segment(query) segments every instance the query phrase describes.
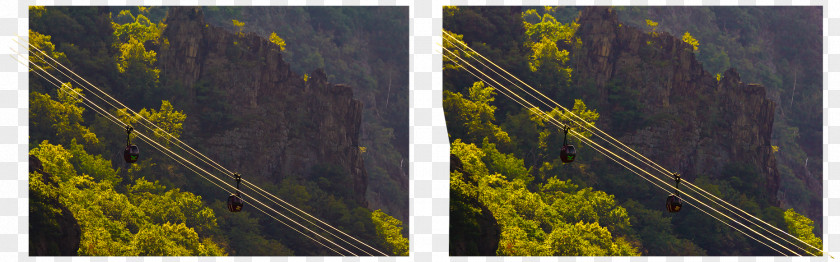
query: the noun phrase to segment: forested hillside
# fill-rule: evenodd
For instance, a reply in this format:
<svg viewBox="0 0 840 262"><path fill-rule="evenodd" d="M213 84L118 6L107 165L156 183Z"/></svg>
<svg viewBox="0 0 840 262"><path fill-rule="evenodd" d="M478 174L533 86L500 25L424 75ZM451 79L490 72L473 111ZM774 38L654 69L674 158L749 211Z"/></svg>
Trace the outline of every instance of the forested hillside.
<svg viewBox="0 0 840 262"><path fill-rule="evenodd" d="M755 76L783 75L779 69L768 70L765 56L744 52L730 52L740 64L714 64L709 57L719 57L735 44L755 43L747 40L717 44L717 51L703 49L707 38L757 37L749 32L717 30L718 24L738 29L737 19L709 22L697 17L710 9L639 11L645 8L481 7L444 7L444 29L524 82L667 169L682 174L683 178L813 245L820 246L820 227L807 217L821 218L811 207L821 205L821 186L810 189L817 194L795 190L822 176L816 164L810 172L802 166L803 177L791 172L791 155L799 154L804 162L809 149L821 148L782 129L800 122L799 127L819 132L821 113L811 114L806 104L792 109L789 98L780 100L778 94L793 94L792 87L760 79ZM774 251L690 206L677 213L669 213L664 206L667 194L574 138L570 141L577 149L577 157L573 163L563 163L559 157L565 134L531 110L502 95L496 83L479 83L456 59L444 58L444 107L455 166L451 171L451 255L780 255ZM804 35L799 45L810 46L820 35L808 21L820 12L810 8L775 9L721 8L710 11L749 13L752 22L783 14L796 21L787 24ZM819 104L821 86L804 87L799 79L794 103ZM670 33L662 28L666 22L642 14L668 13L672 24L691 25L696 31ZM758 41L776 57L793 50L778 42ZM819 51L807 50L785 58L792 62L795 55L819 60ZM451 43L444 43L463 57L478 56L453 47ZM568 119L568 113L550 112L556 119ZM577 126L571 129L587 137L593 135ZM803 115L792 121L793 110Z"/></svg>
<svg viewBox="0 0 840 262"><path fill-rule="evenodd" d="M407 157L407 83L407 69L407 45L381 47L397 58L389 58L383 67L394 70L393 86L377 83L357 89L346 68L329 75L322 68L331 63L349 63L346 58L324 53L327 63L307 68L307 74L292 71L284 49L295 45L294 34L262 37L241 29L229 30L203 22L202 8L86 7L30 7L30 43L137 112L137 116L116 107L107 110L125 122L134 124L140 115L160 127L152 132L153 139L171 149L176 137L274 194L387 254L407 255L407 224L392 216L408 216L407 184L404 188L400 160ZM229 193L202 179L143 140L140 161L129 165L121 158L127 131L96 113L80 96L91 95L77 83L69 81L60 89L41 78L33 66L30 77L30 155L34 157L30 175L30 249L31 255L94 255L336 255L247 205L240 213L230 213L225 202ZM365 87L378 100L383 93L390 109L371 124L361 124L372 108L352 97ZM371 9L359 8L346 15L370 18L379 15L407 25L407 13L399 8ZM47 59L30 56L49 73L59 75L57 66ZM383 31L394 35L407 34L407 27L395 26ZM383 28L353 27L364 36ZM376 59L373 52L359 55L358 59ZM305 15L323 10L295 9ZM372 73L365 72L355 76L372 78ZM227 21L236 21L241 17L229 15ZM175 138L161 136L165 131ZM142 141L132 134L132 141Z"/></svg>

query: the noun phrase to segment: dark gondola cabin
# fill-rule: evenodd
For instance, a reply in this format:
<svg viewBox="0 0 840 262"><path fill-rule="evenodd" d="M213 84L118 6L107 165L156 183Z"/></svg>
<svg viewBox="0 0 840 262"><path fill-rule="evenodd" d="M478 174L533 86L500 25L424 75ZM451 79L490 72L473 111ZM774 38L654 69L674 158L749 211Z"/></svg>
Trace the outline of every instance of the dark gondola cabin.
<svg viewBox="0 0 840 262"><path fill-rule="evenodd" d="M125 148L124 153L124 158L127 163L134 163L138 160L139 156L139 149L137 145L129 145Z"/></svg>
<svg viewBox="0 0 840 262"><path fill-rule="evenodd" d="M230 212L239 212L241 211L244 204L243 200L238 196L235 194L233 194L229 196L228 201L228 208Z"/></svg>
<svg viewBox="0 0 840 262"><path fill-rule="evenodd" d="M680 211L682 206L681 201L681 199L676 195L672 194L667 198L666 205L668 211L674 213L674 212L678 212Z"/></svg>
<svg viewBox="0 0 840 262"><path fill-rule="evenodd" d="M244 206L244 202L240 196L239 186L241 182L241 175L237 173L234 173L234 177L236 181L236 191L235 193L230 195L228 199L228 208L230 212L240 212Z"/></svg>
<svg viewBox="0 0 840 262"><path fill-rule="evenodd" d="M133 131L133 127L129 126L126 126L126 146L124 150L124 160L128 163L134 163L138 160L139 156L139 148L137 145L131 144L131 137L130 135Z"/></svg>
<svg viewBox="0 0 840 262"><path fill-rule="evenodd" d="M572 145L564 145L560 153L562 162L567 163L573 162L576 156L576 152L574 146Z"/></svg>

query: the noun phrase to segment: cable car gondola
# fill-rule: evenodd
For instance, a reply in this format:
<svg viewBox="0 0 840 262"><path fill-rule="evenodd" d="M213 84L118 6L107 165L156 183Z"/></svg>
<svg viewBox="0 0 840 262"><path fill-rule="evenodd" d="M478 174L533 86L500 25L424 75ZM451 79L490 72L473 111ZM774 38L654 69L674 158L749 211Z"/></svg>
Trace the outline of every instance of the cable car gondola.
<svg viewBox="0 0 840 262"><path fill-rule="evenodd" d="M127 138L127 142L126 147L124 151L124 160L128 163L134 163L138 160L140 152L138 146L130 143L130 135L133 130L133 127L129 126L126 127Z"/></svg>
<svg viewBox="0 0 840 262"><path fill-rule="evenodd" d="M567 143L566 137L569 129L567 125L564 129L564 139L563 146L560 153L562 162L567 163L573 162L576 156L576 151L573 145Z"/></svg>
<svg viewBox="0 0 840 262"><path fill-rule="evenodd" d="M679 198L678 186L680 182L680 176L678 173L674 173L674 178L676 182L676 186L674 194L672 194L667 198L666 203L666 207L668 211L672 213L679 212L681 209L682 205L680 197Z"/></svg>
<svg viewBox="0 0 840 262"><path fill-rule="evenodd" d="M230 195L228 199L228 208L230 212L239 212L243 209L244 203L241 197L240 198L239 186L241 179L241 177L238 173L234 173L235 178L237 183L237 191L233 194Z"/></svg>

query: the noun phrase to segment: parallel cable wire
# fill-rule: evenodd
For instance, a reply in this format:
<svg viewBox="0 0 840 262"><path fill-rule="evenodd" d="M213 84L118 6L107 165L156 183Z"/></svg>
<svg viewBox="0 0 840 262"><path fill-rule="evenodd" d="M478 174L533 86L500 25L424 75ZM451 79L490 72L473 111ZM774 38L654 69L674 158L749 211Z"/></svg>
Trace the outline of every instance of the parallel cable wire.
<svg viewBox="0 0 840 262"><path fill-rule="evenodd" d="M670 177L673 173L669 171L625 144L611 136L594 125L585 121L568 109L543 94L537 90L474 50L464 43L445 31L443 31L445 40L451 43L463 52L468 54L469 52L460 47L462 45L474 53L532 90L561 108L586 125L580 125L591 133L606 141L610 144L640 161ZM753 224L790 244L798 247L809 253L806 249L792 243L786 239L775 234L773 231L765 229L760 225L749 219L745 218L738 213L717 202L720 201L729 206L736 209L750 217L763 223L812 248L819 250L820 249L768 223L712 194L693 184L686 182L690 189L695 192L716 204L733 213L737 216ZM550 105L529 92L523 88L494 70L479 60L474 58L479 63L501 77L538 100L542 103L550 107ZM611 139L607 139L597 134L600 132ZM616 141L621 147L614 144L610 141ZM588 126L598 131L594 132L586 126ZM630 152L623 149L627 148Z"/></svg>
<svg viewBox="0 0 840 262"><path fill-rule="evenodd" d="M467 54L468 52L459 46L462 45L470 49L474 53L487 61L539 94L570 113L577 118L586 124L581 126L592 133L640 161L670 177L672 173L619 141L596 127L592 124L584 121L575 114L544 95L517 78L471 48L461 41L451 36L445 31L443 32L453 39L444 38L451 43ZM792 245L799 247L786 239L776 235L773 231L765 229L760 225L742 216L738 213L733 211L704 194L710 195L719 201L721 201L728 205L769 226L815 249L817 248L762 220L746 212L702 189L689 183L688 184L698 189L688 188L716 204L733 213L737 216L753 224ZM642 160L618 146L614 144L608 139L602 137L588 128L586 128L587 125L592 127L610 138L644 159ZM532 94L512 81L506 78L479 60L475 59L484 66L524 91L544 104L550 107L550 105ZM800 248L807 252L808 251L800 246ZM696 191L701 189L703 192Z"/></svg>
<svg viewBox="0 0 840 262"><path fill-rule="evenodd" d="M736 223L737 223L770 241L795 254L797 253L776 242L751 228L728 216L714 209L706 204L683 191L671 186L676 190L704 205ZM622 160L626 162L630 165L646 173L652 177L662 182L668 184L659 178L651 174L645 170L637 166L622 158L616 154L604 148L585 137L584 137L572 129L573 134L577 136L583 140L584 139L588 140L599 147ZM444 48L444 50L453 54L451 55L456 57L472 68L486 77L492 80L498 85L506 89L508 89L500 84L492 78L488 76L483 72L479 70L468 62L456 55L450 50ZM559 125L566 125L558 122L560 120L553 119L559 123L555 123L558 127L562 127ZM522 98L509 90L507 90L517 97ZM530 102L524 101L527 103L532 106L533 106Z"/></svg>
<svg viewBox="0 0 840 262"><path fill-rule="evenodd" d="M714 218L722 223L751 238L756 241L781 254L787 256L786 254L757 239L751 235L744 232L739 229L702 209L696 205L685 202L695 207L702 212ZM625 164L606 153L602 152L602 148L592 147L600 153L622 166L626 168L638 176L664 191L669 192L670 191L655 183L646 177L640 174L633 169L626 166ZM561 127L554 121L558 121L547 113L536 107L529 107L518 100L514 99L515 102L526 108L533 111L543 118L556 126ZM469 73L482 81L486 81L464 67L463 68ZM498 90L504 95L509 98L513 99L512 97L499 89ZM590 143L595 143L591 141L580 140L588 145L592 146ZM488 83L489 86L493 87L493 84ZM476 70L474 66L472 70ZM705 206L713 210L715 210L707 206ZM507 88L504 89L510 92ZM531 104L526 101L523 102ZM664 182L661 179L660 182Z"/></svg>
<svg viewBox="0 0 840 262"><path fill-rule="evenodd" d="M230 177L234 177L233 172L209 158L174 136L170 134L150 121L126 106L65 66L56 60L46 54L46 53L30 43L29 46L39 51L44 56L35 55L45 61L44 57L51 60L106 96L111 99L134 115L147 122L169 137L175 140L174 144L192 156L213 167ZM250 185L257 189L259 194L267 198L272 202L285 209L298 217L324 231L338 239L369 255L372 255L365 250L358 247L341 237L334 234L328 230L322 228L315 223L271 199L271 197L280 201L296 210L338 232L387 257L388 255L355 238L304 211L276 196L265 191L249 181L242 179L246 185ZM76 83L113 107L119 109L120 107L115 106L91 90L85 88L85 86L63 72L57 70ZM143 122L138 120L138 122L151 130L156 131ZM25 48L19 41L14 41ZM191 150L189 150L181 146L182 144ZM202 157L196 156L194 152ZM267 193L270 197L263 195Z"/></svg>
<svg viewBox="0 0 840 262"><path fill-rule="evenodd" d="M148 141L154 147L167 155L177 162L187 167L191 170L197 173L196 171L185 164L179 161L173 155L190 164L214 178L234 189L234 187L226 183L222 180L170 150L138 131L135 131L138 135ZM118 125L125 126L125 124L119 119L100 107L83 95L68 87L62 85L58 88L67 88L75 93L83 99L84 104L106 118ZM265 204L255 199L254 201L277 213L285 218L306 229L312 233L335 245L349 253L355 255L355 254L297 222L277 211ZM320 244L334 251L334 249L330 248L318 241L281 221L275 217L271 216L271 217L298 232ZM39 68L43 72L53 78L60 83L61 81L51 74L47 72L42 68L36 64L31 64ZM32 71L34 72L52 84L57 85L36 71ZM19 62L24 63L15 58ZM241 193L246 196L248 194ZM202 176L202 178L208 179L207 178ZM264 211L260 210L261 212L265 213Z"/></svg>
<svg viewBox="0 0 840 262"><path fill-rule="evenodd" d="M224 188L203 175L188 165L187 165L180 161L177 161L177 159L171 155L172 153L161 150L156 146L161 146L150 143L147 145L149 145L165 154L187 168L196 173L202 178L223 189ZM273 218L282 224L311 239L317 243L343 256L340 252L338 252L326 245L310 236L303 233L297 229L291 226L271 215L266 213L268 216ZM117 125L124 125L121 120L117 119L113 119L109 117L97 110L92 106L91 107L92 102L88 100L82 100L81 102L96 112ZM151 140L140 132L138 131L134 131L139 135L138 138L142 138L145 140ZM32 71L40 76L45 77L36 71ZM69 91L61 89L61 91L69 94ZM233 186L223 182L226 185L233 188ZM257 202L265 206L263 203L256 201ZM264 213L266 212L259 209L257 209ZM57 85L49 80L53 85ZM81 97L85 97L78 93L77 93ZM61 88L70 88L62 86ZM247 196L247 194L242 193L242 194Z"/></svg>
<svg viewBox="0 0 840 262"><path fill-rule="evenodd" d="M606 153L602 152L601 149L590 145L590 141L580 140L590 146L598 152L609 158L611 160L624 167L638 176L643 179L666 192L671 192L642 175L633 169L626 166L625 164ZM744 232L732 225L711 214L704 210L699 206L691 204L685 201L688 204L692 205L702 212L714 218L722 223L751 238L756 241L781 254L787 256L786 254L757 239L751 235ZM535 107L534 108L530 108L518 100L514 100L523 107L528 108L536 113L545 120L553 124L558 125L549 119L551 116L547 113ZM485 81L467 69L465 68L466 71L480 80ZM500 89L498 90L504 95L509 98L514 99ZM487 85L493 87L492 83Z"/></svg>

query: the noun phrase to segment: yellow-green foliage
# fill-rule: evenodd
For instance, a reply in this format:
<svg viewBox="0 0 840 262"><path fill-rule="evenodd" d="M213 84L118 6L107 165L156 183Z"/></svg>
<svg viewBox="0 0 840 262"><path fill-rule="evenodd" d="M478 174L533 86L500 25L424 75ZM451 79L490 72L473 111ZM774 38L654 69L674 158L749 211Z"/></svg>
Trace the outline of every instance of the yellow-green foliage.
<svg viewBox="0 0 840 262"><path fill-rule="evenodd" d="M235 19L233 19L232 22L235 28L236 26L237 30L237 35L241 37L244 36L243 30L245 23L243 22L241 22Z"/></svg>
<svg viewBox="0 0 840 262"><path fill-rule="evenodd" d="M273 31L269 38L270 42L274 43L274 44L278 45L281 51L284 51L285 49L286 44L284 39L281 38L274 32Z"/></svg>
<svg viewBox="0 0 840 262"><path fill-rule="evenodd" d="M31 149L30 154L40 159L44 165L44 171L52 175L59 188L48 195L58 199L61 204L68 208L80 225L82 232L79 254L93 256L182 255L224 255L224 250L205 237L201 241L197 232L209 234L217 227L213 211L202 204L201 197L175 189L166 191L164 186L149 182L142 178L137 180L133 185L128 185L129 191L124 193L117 191L115 179L98 179L84 173L80 174L77 170L93 170L93 175L99 176L98 172L116 173L111 167L111 163L100 156L88 155L81 147L74 145L71 152L58 145L53 145L44 140L38 147ZM37 189L46 186L40 182L40 175L30 175L35 181L35 192L47 192Z"/></svg>
<svg viewBox="0 0 840 262"><path fill-rule="evenodd" d="M132 37L142 42L151 41L157 41L161 34L165 26L162 23L158 24L153 23L145 16L139 13L136 17L128 10L123 10L118 15L116 19L122 20L133 21L122 24L116 22L112 22L112 26L114 29L114 34L119 40L122 43L128 42L128 39Z"/></svg>
<svg viewBox="0 0 840 262"><path fill-rule="evenodd" d="M34 54L29 56L30 61L38 66L30 66L30 71L42 70L52 71L53 67L50 65L55 63L48 58L41 58L45 55L62 63L66 63L67 61L66 55L62 52L58 52L55 50L55 46L51 41L51 36L41 34L30 29L29 32L29 43L35 47L30 49L30 52Z"/></svg>
<svg viewBox="0 0 840 262"><path fill-rule="evenodd" d="M506 144L510 143L510 137L496 125L491 122L496 120L494 114L496 107L489 104L496 99L492 95L495 93L494 88L479 81L474 83L469 89L469 96L465 98L461 93L453 93L449 91L443 91L444 100L443 103L444 109L452 116L447 118L447 122L455 122L451 125L457 125L450 134L455 133L456 135L465 134L461 137L466 141L471 142L477 142L481 141L486 137L490 138L492 142L500 144Z"/></svg>
<svg viewBox="0 0 840 262"><path fill-rule="evenodd" d="M797 242L794 242L799 246L818 256L822 256L822 239L815 236L813 222L812 220L794 211L792 207L784 212L784 218L787 225L788 231L790 234L810 245L816 247L816 249Z"/></svg>
<svg viewBox="0 0 840 262"><path fill-rule="evenodd" d="M568 181L551 178L536 191L527 189L528 179L521 179L526 172L522 160L499 152L485 140L485 145L482 149L473 144L466 144L457 138L451 145L451 153L457 156L463 164L463 170L477 180L477 188L464 181L464 174L455 171L451 175L453 190L457 190L461 194L477 197L479 201L487 206L500 225L502 231L499 245L496 251L496 255L521 256L544 256L567 255L591 256L630 255L640 254L623 237L615 236L609 229L602 225L609 225L611 229L626 231L630 226L629 218L626 211L615 202L614 197L603 192L586 188L579 190L577 186Z"/></svg>
<svg viewBox="0 0 840 262"><path fill-rule="evenodd" d="M682 37L682 40L687 43L691 45L692 45L694 51L696 51L698 50L699 42L694 38L693 38L689 32L685 32Z"/></svg>
<svg viewBox="0 0 840 262"><path fill-rule="evenodd" d="M562 42L569 44L576 42L574 35L579 25L573 22L568 24L559 23L554 17L547 13L541 16L534 9L530 9L522 14L523 20L523 26L526 30L527 40L525 44L530 47L532 52L529 62L529 67L533 73L542 68L548 68L552 71L564 75L566 80L571 78L571 68L565 66L569 58L569 52L558 48L557 43ZM546 9L550 11L550 7Z"/></svg>
<svg viewBox="0 0 840 262"><path fill-rule="evenodd" d="M658 32L657 31L659 23L648 19L645 19L646 23L648 26L649 27L651 36L655 37L658 36Z"/></svg>
<svg viewBox="0 0 840 262"><path fill-rule="evenodd" d="M384 240L392 254L400 256L405 256L409 255L409 242L407 238L402 235L402 222L390 216L378 209L371 213L371 217L376 229L377 235Z"/></svg>
<svg viewBox="0 0 840 262"><path fill-rule="evenodd" d="M57 100L53 100L49 94L43 94L36 92L30 92L30 109L29 113L30 121L30 126L39 129L30 135L40 139L44 137L55 137L54 141L62 144L69 143L73 138L91 145L99 142L98 137L82 124L84 120L82 116L85 110L80 104L81 98L76 92L81 94L82 90L77 88L73 88L70 83L64 83L62 89L64 91L58 91L58 95ZM76 90L73 92L67 89Z"/></svg>
<svg viewBox="0 0 840 262"><path fill-rule="evenodd" d="M183 129L183 122L186 118L186 115L181 111L175 110L173 105L168 100L162 100L160 110L142 108L137 114L133 116L128 113L126 109L122 109L118 110L116 116L119 118L125 123L136 125L140 118L142 117L152 122L157 126L153 131L154 136L158 142L167 145L172 141L167 134L167 133L175 138L179 138Z"/></svg>

